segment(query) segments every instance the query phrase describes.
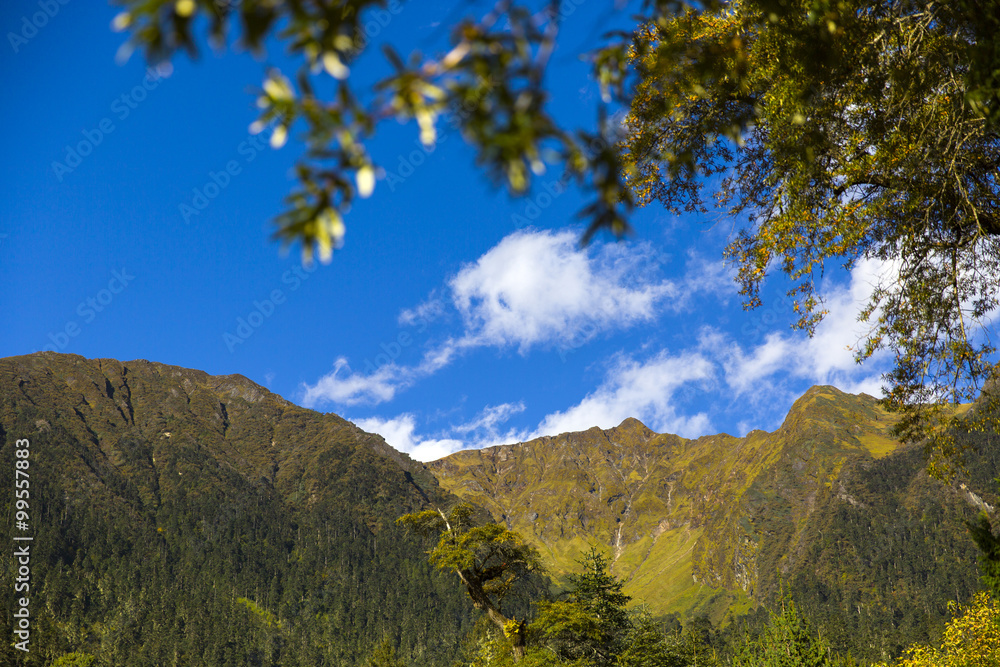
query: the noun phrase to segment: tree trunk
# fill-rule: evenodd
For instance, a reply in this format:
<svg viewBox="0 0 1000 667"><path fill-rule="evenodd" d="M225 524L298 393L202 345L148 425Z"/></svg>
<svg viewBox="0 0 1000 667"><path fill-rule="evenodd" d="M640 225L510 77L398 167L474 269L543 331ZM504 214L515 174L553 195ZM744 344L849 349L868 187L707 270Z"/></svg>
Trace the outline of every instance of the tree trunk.
<svg viewBox="0 0 1000 667"><path fill-rule="evenodd" d="M513 654L515 662L519 662L524 657L526 648L526 620L523 620L518 623L517 629L512 637L513 645Z"/></svg>
<svg viewBox="0 0 1000 667"><path fill-rule="evenodd" d="M517 629L510 635L513 645L513 655L515 662L520 662L524 656L526 647L526 619L519 622L508 618L497 609L483 590L478 579L471 574L460 570L455 570L465 585L475 608L485 611L489 617L505 635L508 635L508 624L513 621L517 623Z"/></svg>

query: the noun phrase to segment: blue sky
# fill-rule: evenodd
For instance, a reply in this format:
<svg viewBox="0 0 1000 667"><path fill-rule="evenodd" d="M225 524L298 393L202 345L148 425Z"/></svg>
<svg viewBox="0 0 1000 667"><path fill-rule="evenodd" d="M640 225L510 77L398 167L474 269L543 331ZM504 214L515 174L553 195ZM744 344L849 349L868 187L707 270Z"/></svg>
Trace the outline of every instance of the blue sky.
<svg viewBox="0 0 1000 667"><path fill-rule="evenodd" d="M291 169L303 146L294 133L279 151L247 129L257 116L253 100L269 66L286 64L279 47L264 57L206 51L197 62L179 56L168 69L149 70L138 53L122 65L114 58L125 38L109 29L117 9L75 0L12 0L0 8L0 67L8 101L0 109L6 159L0 163L0 272L4 286L0 357L51 349L95 358L146 359L224 374L239 373L302 405L342 415L424 461L454 450L616 424L633 415L655 430L690 435L777 428L792 401L815 383L878 394L881 361L857 368L848 349L864 330L854 319L879 269L864 263L850 275L831 273L825 289L830 314L814 339L790 330L791 310L776 280L762 309L745 313L721 253L735 225L723 215L675 217L654 205L635 214L635 234L621 243L606 237L581 250L578 211L586 198L574 188L563 188L553 168L524 199L497 192L474 166L474 154L443 120L434 150L421 149L416 124L385 123L368 148L387 176L347 215L345 243L329 264L304 267L297 247L285 252L270 237L273 220L294 183ZM607 25L627 25L627 8L609 18L606 3L584 0L566 20L550 78L555 113L567 124L593 129L598 93L578 55ZM453 17L454 2L412 1L371 39L435 53L445 46L439 24ZM375 81L388 70L376 47L352 65L352 80Z"/></svg>

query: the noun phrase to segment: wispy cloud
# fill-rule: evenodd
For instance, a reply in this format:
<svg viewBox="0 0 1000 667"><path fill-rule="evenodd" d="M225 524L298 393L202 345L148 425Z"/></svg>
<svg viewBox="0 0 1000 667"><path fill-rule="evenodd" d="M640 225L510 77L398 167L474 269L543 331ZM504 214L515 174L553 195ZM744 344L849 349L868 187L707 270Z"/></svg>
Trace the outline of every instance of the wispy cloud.
<svg viewBox="0 0 1000 667"><path fill-rule="evenodd" d="M710 432L712 425L705 412L685 417L675 406L675 393L687 383L708 381L714 377L715 368L710 360L695 352L672 356L665 351L641 361L621 354L613 360L602 384L571 408L545 416L535 429L500 428L514 416L526 410L523 403L508 403L486 407L471 420L429 435L417 434L417 416L407 413L388 419L375 418L355 420L362 429L382 435L390 445L422 461L433 460L462 449L479 448L524 441L543 436L585 430L595 426L611 429L629 417L637 417L654 430L694 437Z"/></svg>
<svg viewBox="0 0 1000 667"><path fill-rule="evenodd" d="M461 326L449 335L428 347L421 362L414 367L390 363L366 372L353 371L345 357L337 358L332 371L304 389L303 403L310 407L326 403L350 406L360 404L374 405L392 400L401 391L448 365L459 355L475 348L515 349L525 355L534 347L578 347L600 334L655 320L661 312L687 302L692 292L707 289L716 283L720 268L693 258L697 275L679 283L663 278L656 256L648 244L597 244L587 249L579 248L577 231L567 230L557 232L528 230L512 233L474 262L466 265L422 303L402 311L398 319L401 324L437 322L446 311L454 313Z"/></svg>
<svg viewBox="0 0 1000 667"><path fill-rule="evenodd" d="M417 461L429 461L437 459L459 450L465 448L465 442L455 439L438 439L421 437L416 435L416 417L408 412L393 418L383 419L378 417L353 420L364 431L381 435L389 445L398 450L407 453Z"/></svg>
<svg viewBox="0 0 1000 667"><path fill-rule="evenodd" d="M580 250L577 232L567 230L562 232L524 231L510 235L472 264L466 266L448 282L453 305L462 317L464 332L458 341L461 347L516 347L522 355L535 346L557 344L565 340L610 330L628 328L636 323L655 319L660 303L681 293L678 286L669 280L651 278L647 269L652 258L644 245L606 244L592 249Z"/></svg>
<svg viewBox="0 0 1000 667"><path fill-rule="evenodd" d="M707 325L689 348L638 355L621 352L609 358L602 382L572 406L543 416L534 427L508 427L510 420L528 409L522 401L488 406L470 420L421 436L418 417L409 413L390 419L374 418L357 422L364 428L381 433L390 444L424 461L462 449L496 445L595 427L612 428L632 416L656 431L695 437L714 432L706 407L718 401L708 399L692 411L690 397L727 387L743 410L752 409L755 418L739 420L740 433L753 428L773 428L782 419L784 407L801 393L802 383L834 384L847 392L879 395L884 354L859 367L849 346L865 336L867 324L857 322L857 314L879 280L890 274L892 267L873 262L860 262L844 284L825 286L827 315L812 338L799 331L773 331L757 339L741 339ZM335 371L316 385L313 396L346 404L387 402L401 389L449 364L458 354L476 345L525 349L555 342L560 335L590 321L590 328L622 326L629 316L642 319L658 307L675 309L693 293L728 294L731 276L721 264L689 255L684 278L675 284L662 281L630 281L629 270L615 261L634 266L635 258L613 257L620 250L601 250L593 256L573 257L579 251L564 245L576 239L552 233L508 236L520 247L515 254L486 255L464 269L449 283L450 295L465 324L462 337L454 336L427 351L421 363L413 367L385 366L367 377L345 372L346 363L339 359ZM589 314L582 304L590 298L570 290L533 300L528 285L543 285L552 291L561 280L620 295ZM532 277L529 267L516 265L515 256L535 257L536 262L542 255L564 259L564 265L543 267ZM619 321L604 320L608 313L616 313Z"/></svg>
<svg viewBox="0 0 1000 667"><path fill-rule="evenodd" d="M516 403L506 403L495 406L487 406L473 419L468 422L453 427L453 431L459 433L485 433L496 434L498 426L508 421L513 415L521 413L526 409L523 402Z"/></svg>
<svg viewBox="0 0 1000 667"><path fill-rule="evenodd" d="M444 322L445 336L430 340L419 363L409 366L390 363L364 373L352 371L346 358L337 358L332 372L305 388L304 404L375 405L384 403L476 348L509 349L525 355L537 348L557 348L571 341L574 348L599 335L658 320L665 312L704 311L707 296L722 304L732 293L732 273L723 263L689 253L681 275L671 280L663 276L664 261L643 244L611 244L579 249L576 233L528 230L511 234L474 262L464 266L424 302L399 314L400 324ZM850 346L865 337L867 325L856 320L879 280L891 275L892 266L860 261L845 283L825 285L827 315L811 338L798 331L772 331L774 323L764 316L764 326L741 338L707 324L689 347L630 354L623 351L607 359L604 378L572 406L540 417L536 427L508 425L528 408L522 400L486 406L473 419L425 433L419 414L406 413L390 418L374 417L357 421L361 427L384 435L389 444L421 460L430 460L464 448L489 446L596 427L612 428L628 417L638 418L654 430L693 437L713 432L708 406L728 411L707 394L724 386L737 401L739 429L772 427L785 407L801 392L803 383L832 384L852 393L879 394L884 355L863 366L856 365ZM691 396L706 397L697 408L691 408ZM743 414L748 408L755 413L751 421Z"/></svg>
<svg viewBox="0 0 1000 667"><path fill-rule="evenodd" d="M402 325L413 325L432 321L444 314L446 309L444 300L440 296L435 289L428 299L417 306L402 310L398 317L398 323Z"/></svg>
<svg viewBox="0 0 1000 667"><path fill-rule="evenodd" d="M595 426L610 428L619 424L628 417L635 417L656 431L676 433L685 436L695 437L711 431L711 422L704 412L689 416L680 415L674 403L675 393L688 382L701 384L715 377L715 367L710 359L695 351L671 355L665 350L649 359L640 361L622 354L615 360L602 384L572 408L547 415L541 422L535 432L536 436L583 430Z"/></svg>
<svg viewBox="0 0 1000 667"><path fill-rule="evenodd" d="M691 250L688 255L680 298L673 300L673 310L679 311L692 309L696 298L706 295L710 295L724 304L735 294L734 271L722 259L711 260Z"/></svg>
<svg viewBox="0 0 1000 667"><path fill-rule="evenodd" d="M700 341L700 349L722 362L726 384L739 395L757 394L762 386L773 386L783 378L792 377L820 384L833 384L846 391L879 395L885 354L879 354L864 365L856 364L854 346L868 334L869 324L858 321L858 313L868 301L876 284L892 271L893 267L874 261L862 261L852 272L848 283L840 286L828 285L824 291L826 295L825 307L828 312L812 338L801 332L773 331L759 345L747 347L726 334L710 329L703 331Z"/></svg>
<svg viewBox="0 0 1000 667"><path fill-rule="evenodd" d="M418 461L432 461L461 449L480 448L526 440L528 436L527 432L510 429L501 431L500 426L525 409L523 403L507 403L499 405L486 407L469 422L450 427L435 435L417 435L417 416L411 413L405 413L389 419L373 418L353 420L363 430L381 435L389 445L400 451L406 452Z"/></svg>
<svg viewBox="0 0 1000 667"><path fill-rule="evenodd" d="M420 364L413 366L405 366L391 363L378 367L374 372L366 374L353 371L345 357L338 357L331 372L323 376L314 385L305 385L302 400L303 405L310 408L327 403L351 406L362 404L375 405L392 400L398 392L405 389L449 364L455 352L453 345L433 349L426 353Z"/></svg>

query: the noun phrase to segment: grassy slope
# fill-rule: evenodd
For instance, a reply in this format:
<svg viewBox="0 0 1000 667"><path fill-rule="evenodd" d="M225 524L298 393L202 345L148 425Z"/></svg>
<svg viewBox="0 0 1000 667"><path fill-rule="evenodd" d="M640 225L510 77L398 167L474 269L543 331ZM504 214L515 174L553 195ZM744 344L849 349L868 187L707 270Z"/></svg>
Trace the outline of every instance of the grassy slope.
<svg viewBox="0 0 1000 667"><path fill-rule="evenodd" d="M851 645L850 633L883 622L907 604L885 567L885 555L898 547L918 562L923 552L948 551L955 556L911 576L915 579L953 579L953 597L962 597L977 586L974 553L961 533L961 521L975 509L952 489L925 478L919 452L902 451L886 431L895 421L872 397L847 395L832 387L813 387L794 404L782 426L772 434L754 430L742 439L720 434L691 440L654 433L632 418L609 430L594 429L478 451L459 452L428 465L445 489L480 504L542 546L556 575L570 571L581 550L596 544L614 559L614 572L627 581L626 591L659 613L708 614L716 623L778 596L779 579L795 579L820 606L818 588L839 589L844 599L864 597L873 613L870 621L845 621L837 631L844 645ZM934 523L923 544L892 545L891 537L913 518L888 510L918 488L919 503L934 505ZM904 487L861 503L854 496L856 485L870 483L871 469L883 462L905 481ZM873 548L852 578L832 579L841 550ZM943 611L943 600L907 633L925 637ZM890 535L863 535L853 529L864 520ZM977 492L989 495L991 485L979 481ZM822 537L840 532L839 546ZM872 656L886 648L869 641Z"/></svg>
<svg viewBox="0 0 1000 667"><path fill-rule="evenodd" d="M593 543L607 549L615 560L615 572L628 580L629 593L650 603L658 612L687 611L724 589L750 587L757 576L742 565L753 545L734 538L748 529L740 511L750 491L749 503L762 492L754 483L783 458L798 457L804 478L835 476L838 466L850 455L882 454L886 451L884 429L890 420L869 399L845 396L833 388L815 388L797 402L783 428L772 435L756 430L743 439L720 435L692 440L654 433L632 418L607 431L596 429L535 440L527 443L457 453L429 465L444 488L480 504L542 545L557 574L571 569L578 553ZM720 566L735 559L735 569ZM808 495L812 490L804 488L795 492ZM717 539L723 533L734 539Z"/></svg>

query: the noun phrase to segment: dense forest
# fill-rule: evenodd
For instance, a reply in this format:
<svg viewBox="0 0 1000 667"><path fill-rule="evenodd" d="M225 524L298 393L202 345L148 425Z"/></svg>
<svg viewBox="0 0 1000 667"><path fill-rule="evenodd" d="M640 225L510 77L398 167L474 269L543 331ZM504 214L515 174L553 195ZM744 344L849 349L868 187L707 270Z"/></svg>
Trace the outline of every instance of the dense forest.
<svg viewBox="0 0 1000 667"><path fill-rule="evenodd" d="M404 656L423 664L447 664L474 620L471 607L450 581L427 565L422 542L392 523L403 512L448 499L419 467L343 420L300 410L241 378L210 378L202 373L145 363L92 362L71 356L44 355L2 361L0 423L5 459L12 462L15 439L30 438L30 520L34 536L31 561L32 652L23 654L4 641L0 663L46 665L61 655L78 651L97 657L99 665L355 665L386 636ZM0 576L5 628L13 627L15 562L6 557ZM0 469L4 505L12 510L13 465Z"/></svg>

